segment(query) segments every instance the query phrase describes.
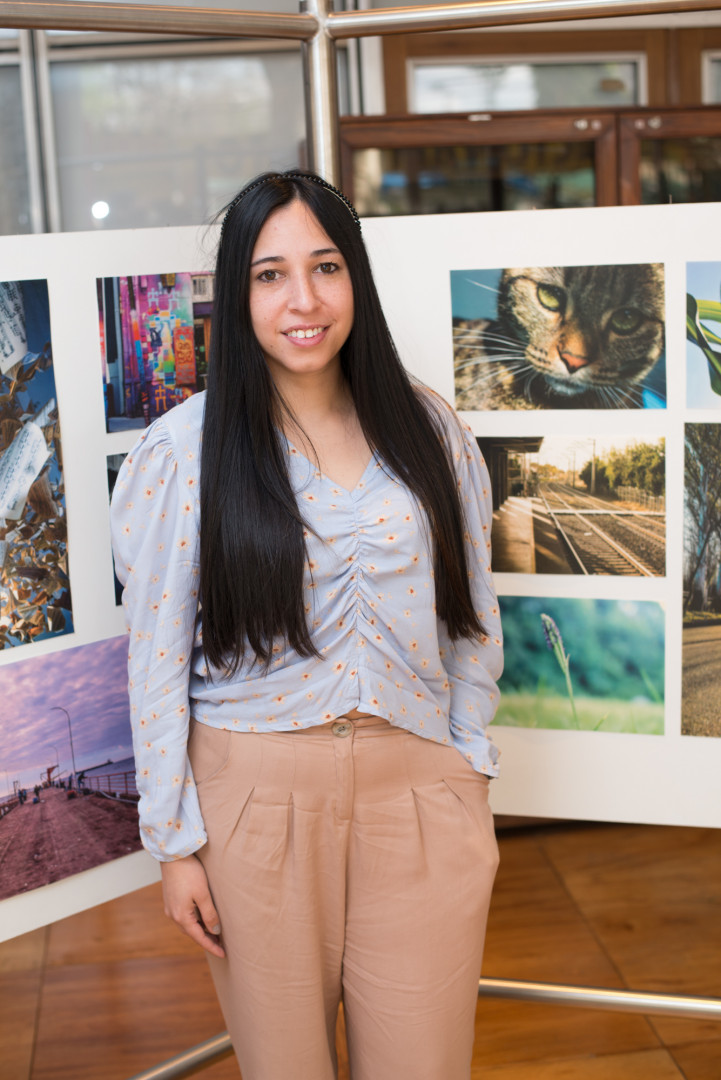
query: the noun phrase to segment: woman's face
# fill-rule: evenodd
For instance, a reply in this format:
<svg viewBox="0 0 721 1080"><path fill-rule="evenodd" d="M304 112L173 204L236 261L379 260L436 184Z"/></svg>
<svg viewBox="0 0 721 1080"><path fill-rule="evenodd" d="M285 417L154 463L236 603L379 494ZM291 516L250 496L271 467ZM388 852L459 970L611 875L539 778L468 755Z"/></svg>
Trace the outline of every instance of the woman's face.
<svg viewBox="0 0 721 1080"><path fill-rule="evenodd" d="M252 327L276 383L329 373L337 368L340 350L351 330L354 312L352 284L345 260L305 203L295 200L271 215L261 229L251 259L249 300Z"/></svg>

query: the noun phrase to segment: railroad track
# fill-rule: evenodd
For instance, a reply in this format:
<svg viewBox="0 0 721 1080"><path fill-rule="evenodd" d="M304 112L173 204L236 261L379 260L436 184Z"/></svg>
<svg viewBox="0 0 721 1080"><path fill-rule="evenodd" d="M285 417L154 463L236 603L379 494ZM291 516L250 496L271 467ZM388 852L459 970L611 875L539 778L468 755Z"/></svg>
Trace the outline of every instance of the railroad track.
<svg viewBox="0 0 721 1080"><path fill-rule="evenodd" d="M551 483L542 487L540 494L544 506L558 533L566 545L574 571L581 574L604 574L628 576L663 576L665 572L665 516L663 512L618 508L602 499L581 493L565 485Z"/></svg>

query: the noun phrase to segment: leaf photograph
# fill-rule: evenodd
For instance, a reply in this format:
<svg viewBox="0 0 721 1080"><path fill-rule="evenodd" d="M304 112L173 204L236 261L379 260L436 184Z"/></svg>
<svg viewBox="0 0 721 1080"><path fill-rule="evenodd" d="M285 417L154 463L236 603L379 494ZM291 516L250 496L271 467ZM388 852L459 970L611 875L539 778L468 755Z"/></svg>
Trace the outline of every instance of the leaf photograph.
<svg viewBox="0 0 721 1080"><path fill-rule="evenodd" d="M687 263L687 305L686 332L687 406L693 408L721 408L721 262Z"/></svg>

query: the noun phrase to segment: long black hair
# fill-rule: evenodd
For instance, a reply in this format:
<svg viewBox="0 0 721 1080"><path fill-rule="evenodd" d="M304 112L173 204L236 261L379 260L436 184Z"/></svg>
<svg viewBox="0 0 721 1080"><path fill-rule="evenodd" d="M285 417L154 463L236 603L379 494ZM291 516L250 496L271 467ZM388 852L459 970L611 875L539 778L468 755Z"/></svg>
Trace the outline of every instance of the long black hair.
<svg viewBox="0 0 721 1080"><path fill-rule="evenodd" d="M201 462L200 592L203 618L203 646L207 662L232 674L250 652L260 664L269 665L274 644L282 640L303 656L318 655L309 630L303 601L303 581L306 556L303 522L288 475L282 429L284 407L252 328L249 299L251 256L262 227L273 212L297 199L305 204L342 255L349 269L354 299L354 324L339 356L365 439L387 468L406 484L427 512L432 530L436 608L452 639L481 636L483 630L472 602L464 543L464 523L454 470L442 436L442 422L426 394L414 387L401 364L384 318L356 213L343 196L313 174L264 174L243 189L226 211L217 256L207 398L204 416Z"/></svg>

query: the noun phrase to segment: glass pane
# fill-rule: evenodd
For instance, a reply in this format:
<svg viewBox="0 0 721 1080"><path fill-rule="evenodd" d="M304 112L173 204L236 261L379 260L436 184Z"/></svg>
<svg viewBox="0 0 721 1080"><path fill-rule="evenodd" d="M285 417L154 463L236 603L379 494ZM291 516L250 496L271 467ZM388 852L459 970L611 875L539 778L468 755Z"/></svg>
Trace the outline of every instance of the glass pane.
<svg viewBox="0 0 721 1080"><path fill-rule="evenodd" d="M63 228L70 230L202 223L215 213L249 177L266 169L296 167L304 128L302 73L299 52L249 56L168 58L52 63L51 74Z"/></svg>
<svg viewBox="0 0 721 1080"><path fill-rule="evenodd" d="M468 62L413 65L412 111L420 113L543 109L561 107L625 106L639 103L638 62L633 60L621 62L584 60L576 62L514 62L490 64Z"/></svg>
<svg viewBox="0 0 721 1080"><path fill-rule="evenodd" d="M721 103L721 57L714 57L708 60L708 96L703 103L714 104Z"/></svg>
<svg viewBox="0 0 721 1080"><path fill-rule="evenodd" d="M594 146L592 142L549 143L539 144L517 144L505 146L465 146L359 150L354 153L354 199L360 214L365 216L593 206L595 201Z"/></svg>
<svg viewBox="0 0 721 1080"><path fill-rule="evenodd" d="M19 68L13 65L0 66L0 97L3 113L2 137L0 141L0 232L4 234L28 233L31 229L28 190L28 173Z"/></svg>
<svg viewBox="0 0 721 1080"><path fill-rule="evenodd" d="M721 201L721 137L696 136L676 139L642 140L640 144L641 161L640 165L641 203L647 204Z"/></svg>

